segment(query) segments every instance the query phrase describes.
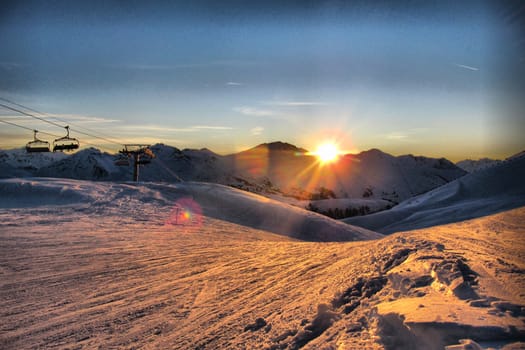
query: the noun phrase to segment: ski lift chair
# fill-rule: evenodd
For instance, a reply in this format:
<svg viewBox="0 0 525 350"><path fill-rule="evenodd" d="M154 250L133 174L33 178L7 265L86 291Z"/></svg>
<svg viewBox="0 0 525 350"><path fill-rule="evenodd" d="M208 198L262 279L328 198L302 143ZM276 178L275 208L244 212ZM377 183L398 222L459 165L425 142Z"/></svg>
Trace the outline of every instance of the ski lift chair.
<svg viewBox="0 0 525 350"><path fill-rule="evenodd" d="M49 142L42 140L38 139L36 135L37 135L38 130L34 130L34 140L27 143L26 146L26 152L30 153L39 152L50 152L50 146Z"/></svg>
<svg viewBox="0 0 525 350"><path fill-rule="evenodd" d="M156 157L155 156L153 152L149 148L145 148L140 158L137 163L142 165L151 163L152 159Z"/></svg>
<svg viewBox="0 0 525 350"><path fill-rule="evenodd" d="M73 138L69 137L69 126L65 127L67 133L66 136L54 140L53 145L53 152L60 151L71 151L79 148L79 141L75 138Z"/></svg>

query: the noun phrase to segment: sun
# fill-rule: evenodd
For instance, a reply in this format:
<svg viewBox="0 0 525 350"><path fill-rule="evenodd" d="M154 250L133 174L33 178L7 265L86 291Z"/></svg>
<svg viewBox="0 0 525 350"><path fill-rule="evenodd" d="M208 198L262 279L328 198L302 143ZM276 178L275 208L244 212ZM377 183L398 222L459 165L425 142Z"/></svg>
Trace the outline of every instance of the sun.
<svg viewBox="0 0 525 350"><path fill-rule="evenodd" d="M319 159L320 162L324 164L333 162L337 160L339 156L340 153L336 145L332 143L325 143L321 145L320 145L314 153Z"/></svg>

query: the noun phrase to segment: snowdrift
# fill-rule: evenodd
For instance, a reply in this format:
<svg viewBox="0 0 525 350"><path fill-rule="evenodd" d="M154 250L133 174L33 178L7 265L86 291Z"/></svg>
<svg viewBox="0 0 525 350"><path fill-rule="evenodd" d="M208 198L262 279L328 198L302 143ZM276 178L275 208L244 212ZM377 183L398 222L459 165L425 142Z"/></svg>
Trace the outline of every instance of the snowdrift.
<svg viewBox="0 0 525 350"><path fill-rule="evenodd" d="M133 216L156 225L163 222L171 223L176 208L180 208L180 213L187 211L196 216L210 217L307 241L347 241L375 239L383 236L366 229L351 226L314 213L260 196L221 185L197 182L173 184L143 183L136 184L130 183L95 182L74 180L42 178L30 178L28 179L10 179L0 180L0 208L10 208L48 206L67 206L73 209L82 210L86 215L121 216Z"/></svg>
<svg viewBox="0 0 525 350"><path fill-rule="evenodd" d="M344 222L386 234L401 231L427 227L470 219L491 214L525 205L525 155L513 157L497 165L467 175L431 191L405 201L390 210L361 217L345 219Z"/></svg>
<svg viewBox="0 0 525 350"><path fill-rule="evenodd" d="M90 186L86 183L67 180L41 179L27 179L23 180L17 179L0 180L0 208L13 208L51 206L86 203L92 200L92 194L95 186Z"/></svg>

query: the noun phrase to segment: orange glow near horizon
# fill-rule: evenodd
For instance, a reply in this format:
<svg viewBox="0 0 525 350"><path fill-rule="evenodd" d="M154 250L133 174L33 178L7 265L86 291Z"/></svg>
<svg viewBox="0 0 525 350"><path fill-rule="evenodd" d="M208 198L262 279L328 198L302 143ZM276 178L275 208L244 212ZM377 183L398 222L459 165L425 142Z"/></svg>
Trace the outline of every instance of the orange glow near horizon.
<svg viewBox="0 0 525 350"><path fill-rule="evenodd" d="M318 157L321 164L326 164L334 162L338 159L341 153L338 148L336 144L329 142L319 145L317 149L313 154L314 155Z"/></svg>

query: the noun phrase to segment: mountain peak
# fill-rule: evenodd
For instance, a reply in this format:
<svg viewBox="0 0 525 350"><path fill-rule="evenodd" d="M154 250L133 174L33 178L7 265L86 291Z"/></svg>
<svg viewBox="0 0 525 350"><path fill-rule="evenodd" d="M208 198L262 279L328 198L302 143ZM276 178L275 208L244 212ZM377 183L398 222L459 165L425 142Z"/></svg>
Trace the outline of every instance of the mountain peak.
<svg viewBox="0 0 525 350"><path fill-rule="evenodd" d="M305 153L309 152L307 150L285 142L279 141L275 141L277 142L265 143L261 144L255 147L254 149L260 149L262 148L266 149L270 151L291 152L296 152Z"/></svg>
<svg viewBox="0 0 525 350"><path fill-rule="evenodd" d="M393 157L393 156L380 150L376 148L373 148L362 152L358 154L358 156L363 157Z"/></svg>

